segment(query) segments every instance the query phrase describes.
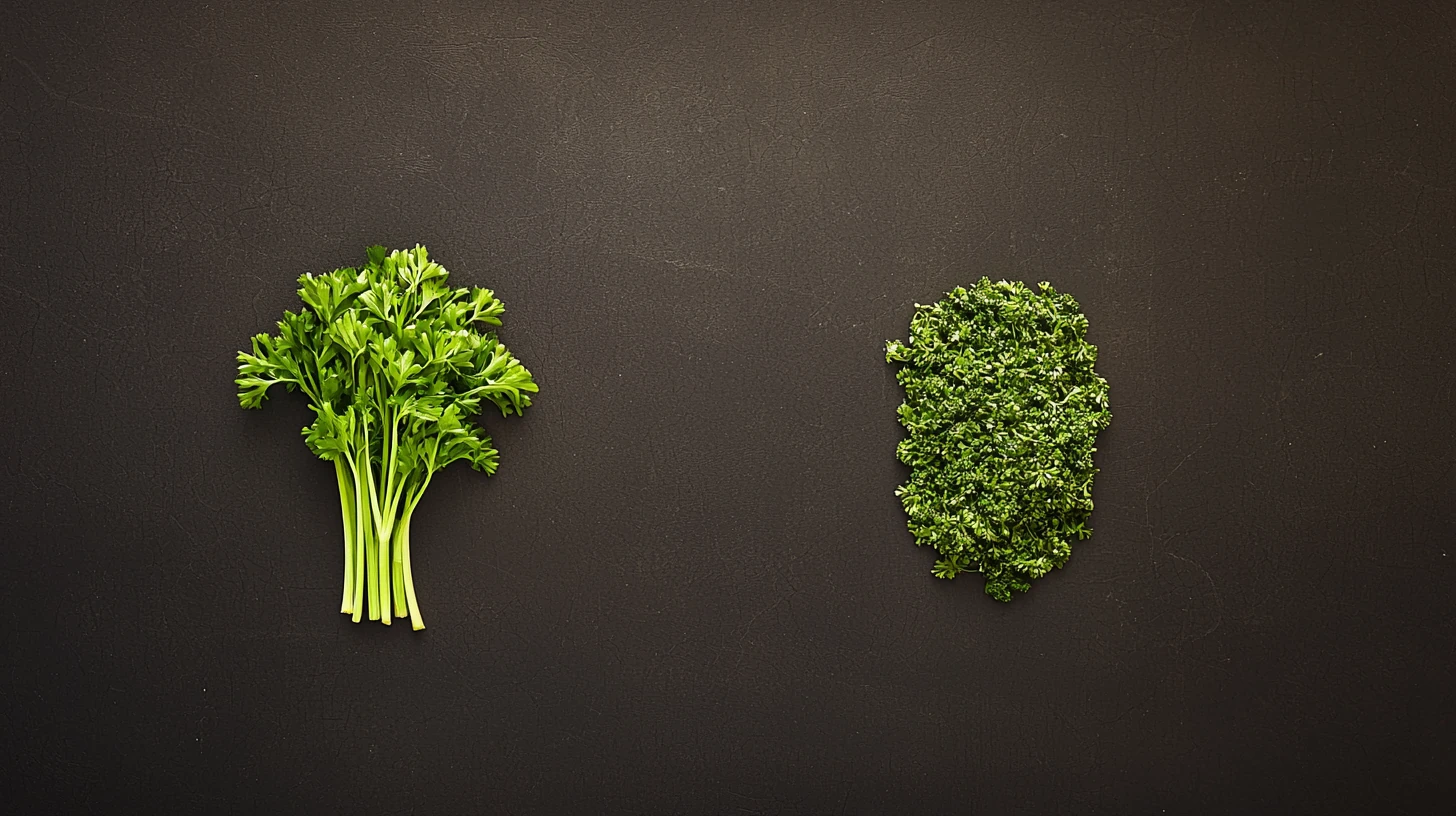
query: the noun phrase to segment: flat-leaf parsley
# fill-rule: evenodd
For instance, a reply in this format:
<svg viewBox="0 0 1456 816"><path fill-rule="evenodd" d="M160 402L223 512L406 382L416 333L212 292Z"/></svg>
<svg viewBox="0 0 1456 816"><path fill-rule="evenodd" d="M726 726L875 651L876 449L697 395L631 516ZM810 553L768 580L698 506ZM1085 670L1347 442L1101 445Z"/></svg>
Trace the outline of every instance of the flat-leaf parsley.
<svg viewBox="0 0 1456 816"><path fill-rule="evenodd" d="M1072 540L1089 536L1096 435L1110 423L1107 382L1093 371L1098 349L1084 339L1088 323L1075 299L1042 282L1036 291L1018 282L994 282L984 278L971 289L957 288L936 304L919 306L910 323L910 340L887 343L887 361L903 364L896 376L906 393L897 415L908 433L897 449L899 459L911 468L910 480L898 489L916 544L933 546L941 555L931 572L947 580L969 570L983 574L986 593L1003 602L1070 558Z"/></svg>
<svg viewBox="0 0 1456 816"><path fill-rule="evenodd" d="M255 335L250 352L239 353L238 397L243 408L260 408L270 388L278 384L304 392L317 419L302 431L311 451L335 466L343 525L344 569L341 610L358 623L365 614L388 625L393 617L409 616L415 631L424 628L414 588L410 555L410 521L434 474L453 461L465 461L488 474L496 472L498 455L483 427L470 419L488 402L506 415L523 413L537 389L531 374L486 327L500 327L504 306L488 288L450 288L446 269L429 259L425 248L391 252L377 245L368 249L366 266L301 277L299 295L306 309L285 312L277 336Z"/></svg>

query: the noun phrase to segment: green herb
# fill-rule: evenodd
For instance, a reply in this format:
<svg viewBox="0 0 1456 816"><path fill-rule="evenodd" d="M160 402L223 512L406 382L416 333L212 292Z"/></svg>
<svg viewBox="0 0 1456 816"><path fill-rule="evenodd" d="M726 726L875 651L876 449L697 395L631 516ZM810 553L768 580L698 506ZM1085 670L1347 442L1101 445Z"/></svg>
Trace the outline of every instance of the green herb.
<svg viewBox="0 0 1456 816"><path fill-rule="evenodd" d="M274 384L304 392L317 419L302 431L311 450L336 467L344 534L344 573L341 611L358 623L364 614L383 622L408 614L415 631L424 628L411 575L410 521L435 472L460 459L489 475L495 472L499 455L482 427L470 420L487 401L506 415L523 413L537 389L529 371L499 342L493 331L479 331L479 325L500 326L504 306L488 288L449 288L447 270L428 259L426 248L391 252L377 246L368 249L366 266L299 278L303 311L285 312L276 337L261 333L252 339L252 351L239 353L239 401L244 408L259 408Z"/></svg>
<svg viewBox="0 0 1456 816"><path fill-rule="evenodd" d="M897 375L907 397L897 413L908 434L898 447L898 458L912 469L909 481L898 489L916 544L933 546L942 555L931 572L947 580L969 570L983 573L987 595L1008 602L1014 591L1028 591L1031 581L1068 562L1072 540L1089 537L1096 435L1110 423L1107 382L1093 371L1098 350L1084 339L1088 324L1075 299L1042 282L1036 292L1023 284L983 279L971 289L956 288L937 304L916 307L908 342L889 341L886 360L903 364Z"/></svg>

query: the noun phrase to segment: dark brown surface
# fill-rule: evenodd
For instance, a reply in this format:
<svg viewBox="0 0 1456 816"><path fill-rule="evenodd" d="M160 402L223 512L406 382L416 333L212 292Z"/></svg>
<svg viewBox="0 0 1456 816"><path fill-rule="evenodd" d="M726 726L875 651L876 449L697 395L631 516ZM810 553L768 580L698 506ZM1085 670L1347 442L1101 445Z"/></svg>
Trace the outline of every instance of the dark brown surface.
<svg viewBox="0 0 1456 816"><path fill-rule="evenodd" d="M0 56L1 537L0 793L24 812L687 813L1415 813L1453 790L1456 540L1453 422L1456 15L1445 3L908 3L731 5L348 3L7 4ZM457 469L437 480L413 531L427 632L350 625L337 614L340 557L332 476L297 437L307 409L291 398L247 414L233 400L232 353L293 303L296 275L354 261L366 244L422 241L466 282L492 285L509 306L505 337L537 374L543 393L525 419L495 424L504 464L495 480ZM1101 444L1095 535L1060 572L1006 607L985 598L976 578L935 582L894 498L897 391L881 343L904 332L913 304L982 275L1052 281L1082 300L1113 396L1115 422Z"/></svg>

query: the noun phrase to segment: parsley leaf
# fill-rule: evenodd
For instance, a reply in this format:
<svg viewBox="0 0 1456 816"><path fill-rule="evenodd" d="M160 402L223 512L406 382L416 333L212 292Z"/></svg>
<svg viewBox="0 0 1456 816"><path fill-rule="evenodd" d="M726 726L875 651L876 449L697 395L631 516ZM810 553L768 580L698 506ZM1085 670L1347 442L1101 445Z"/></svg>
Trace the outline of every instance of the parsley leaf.
<svg viewBox="0 0 1456 816"><path fill-rule="evenodd" d="M1087 321L1075 299L1042 282L1035 291L1018 282L993 282L984 278L971 288L956 288L934 305L917 305L908 341L888 341L886 361L902 365L896 375L906 394L897 414L908 435L897 448L898 458L912 469L909 481L897 489L917 544L933 546L941 555L931 573L947 579L974 570L985 576L985 592L1001 602L1029 589L1031 581L1065 565L1071 553L1071 540L1089 537L1096 435L1111 422L1107 382L1094 372L1097 348L1085 340Z"/></svg>
<svg viewBox="0 0 1456 816"><path fill-rule="evenodd" d="M279 385L305 393L317 419L302 432L311 451L335 465L344 533L344 574L341 611L358 623L364 614L385 624L408 614L415 630L424 628L411 575L410 521L434 474L452 462L465 461L489 475L497 470L499 455L483 427L470 420L488 403L506 415L522 413L538 389L531 374L486 327L500 327L504 306L489 289L448 287L449 273L418 244L413 250L391 252L380 246L369 247L365 266L300 277L301 312L285 312L276 336L259 333L238 357L238 398L243 408L261 408L270 388Z"/></svg>

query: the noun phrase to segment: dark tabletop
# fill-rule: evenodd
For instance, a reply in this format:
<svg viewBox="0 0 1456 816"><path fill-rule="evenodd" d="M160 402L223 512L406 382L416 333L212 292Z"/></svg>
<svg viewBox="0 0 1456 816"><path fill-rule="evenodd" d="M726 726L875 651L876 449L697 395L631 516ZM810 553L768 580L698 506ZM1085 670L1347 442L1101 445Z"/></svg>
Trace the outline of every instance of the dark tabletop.
<svg viewBox="0 0 1456 816"><path fill-rule="evenodd" d="M1456 13L1445 3L662 3L290 2L38 5L6 9L0 73L0 453L0 798L40 812L435 813L1414 813L1455 790L1456 538L1456 318ZM233 354L295 304L295 277L361 261L365 245L419 242L466 283L492 286L509 307L503 337L538 376L540 398L523 419L490 420L503 460L492 480L459 465L438 477L414 524L415 576L429 629L351 624L337 613L342 560L334 476L299 439L306 403L284 395L256 414L237 407ZM984 276L1051 282L1081 300L1112 391L1114 422L1100 440L1094 533L1065 567L1007 606L987 599L976 576L937 582L896 500L899 390L882 352L920 303Z"/></svg>

